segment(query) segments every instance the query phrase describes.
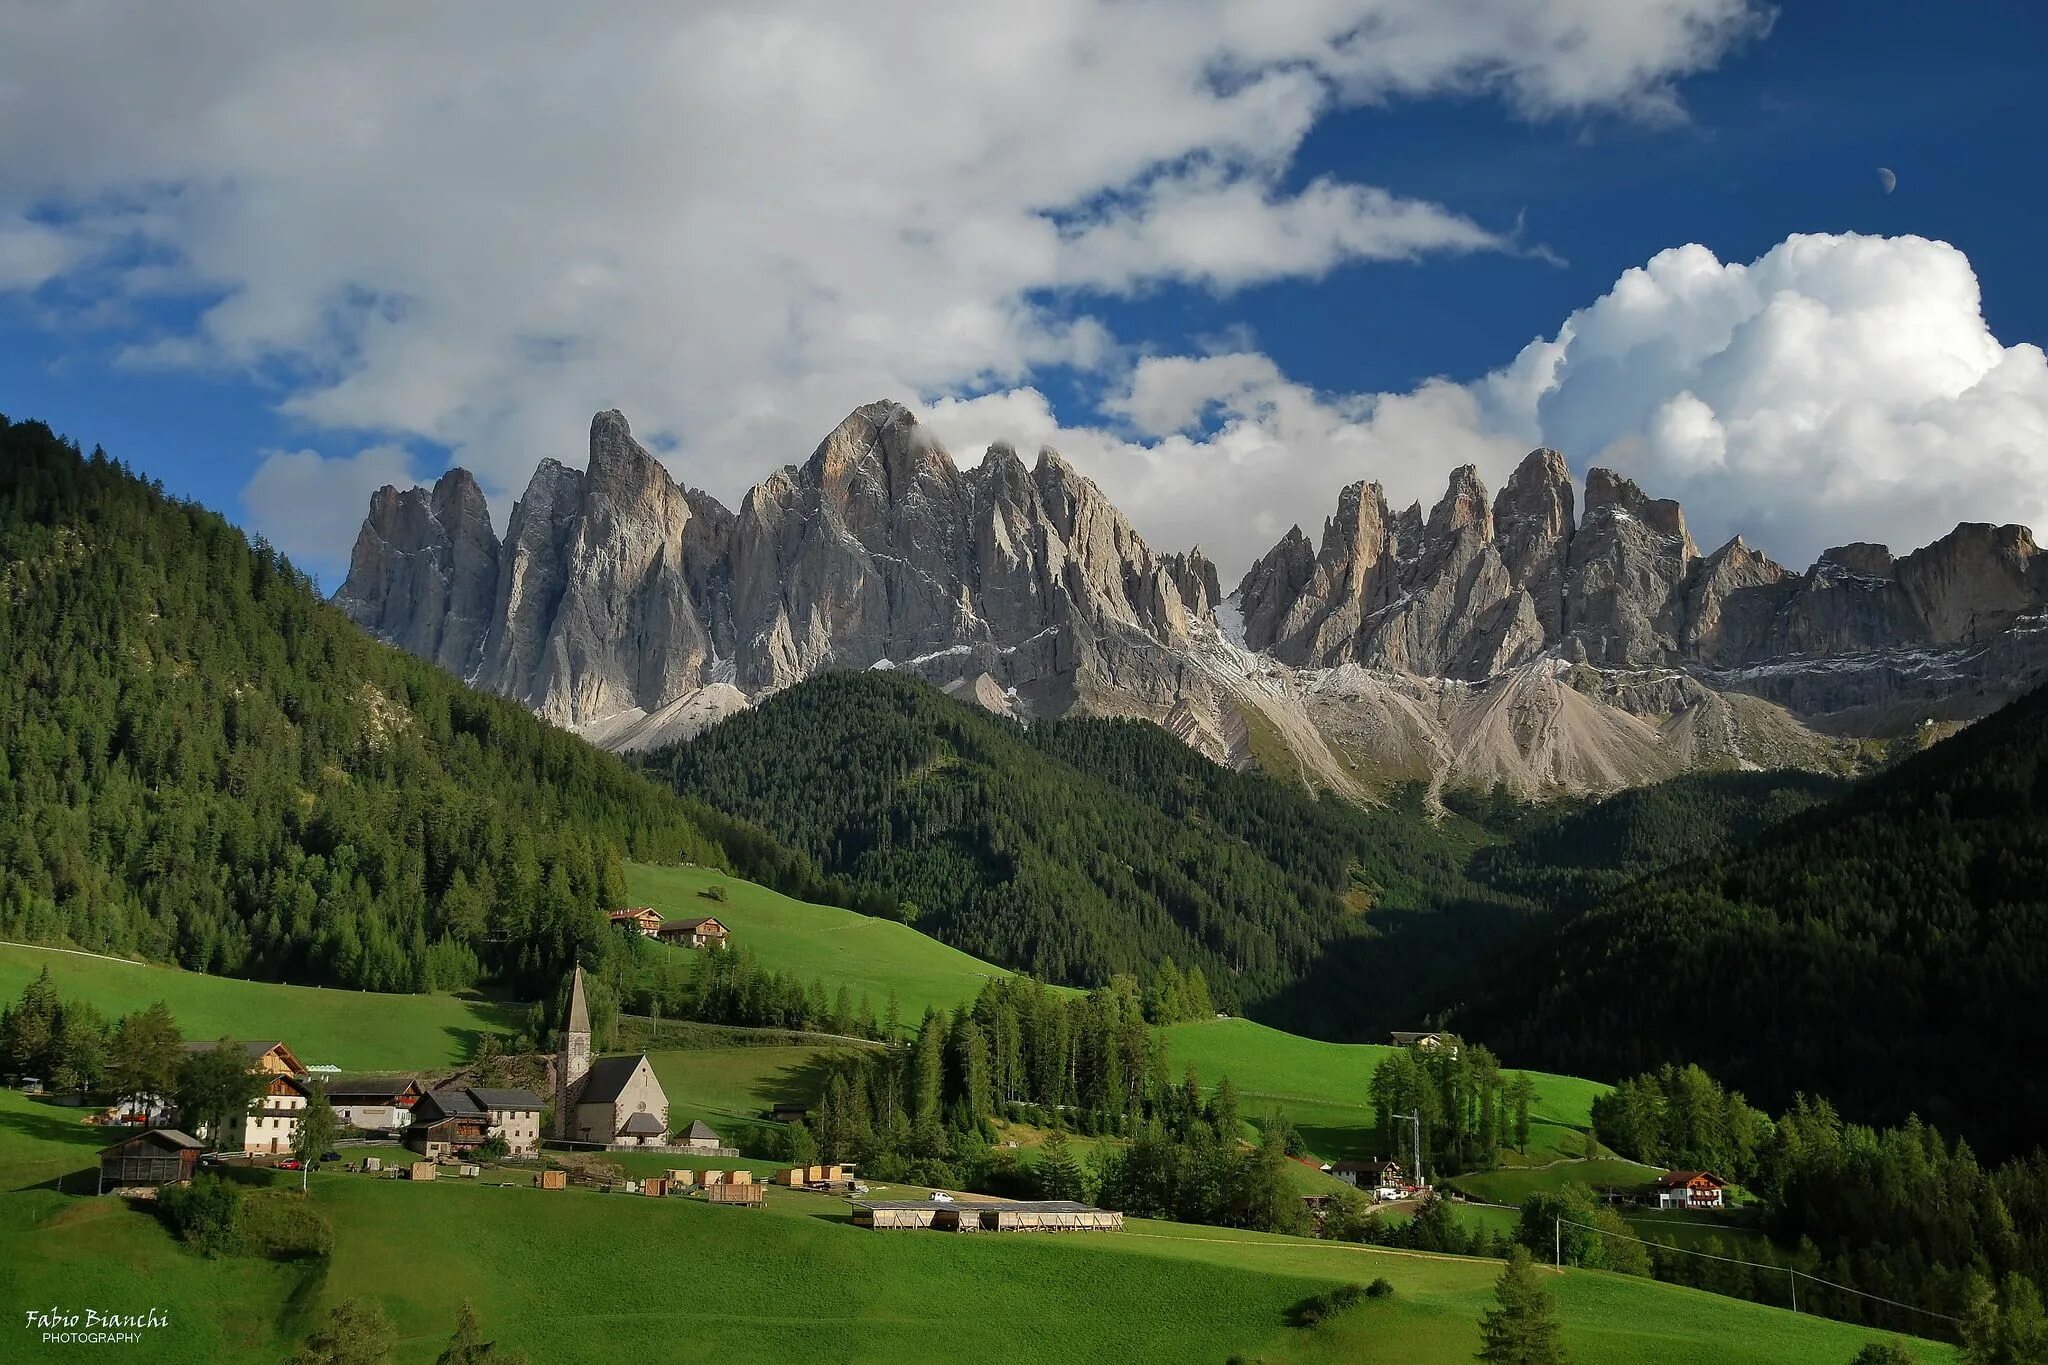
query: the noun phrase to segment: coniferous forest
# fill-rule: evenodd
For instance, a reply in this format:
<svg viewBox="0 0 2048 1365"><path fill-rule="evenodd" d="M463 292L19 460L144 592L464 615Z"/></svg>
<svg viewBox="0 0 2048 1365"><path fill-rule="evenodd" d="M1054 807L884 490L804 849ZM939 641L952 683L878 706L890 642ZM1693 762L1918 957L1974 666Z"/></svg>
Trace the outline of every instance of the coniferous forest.
<svg viewBox="0 0 2048 1365"><path fill-rule="evenodd" d="M2048 973L2048 693L2036 692L1827 803L1776 825L1745 845L1690 860L1645 878L1492 962L1459 1022L1518 1061L1591 1075L1626 1074L1678 1058L1696 1062L1774 1110L1790 1106L1798 1092L1825 1095L1856 1121L1897 1123L1914 1114L1998 1157L2033 1146L2048 1099L2048 1080L2039 1066L2013 1066L2010 1059L2048 1056L2048 1019L2036 997Z"/></svg>
<svg viewBox="0 0 2048 1365"><path fill-rule="evenodd" d="M552 987L577 944L604 939L602 909L623 903L622 855L727 864L720 833L751 854L765 841L706 810L694 809L589 745L361 633L282 557L200 506L175 500L97 451L85 457L41 424L0 422L0 888L0 936L146 956L212 972L397 991L465 987L488 973L528 991Z"/></svg>

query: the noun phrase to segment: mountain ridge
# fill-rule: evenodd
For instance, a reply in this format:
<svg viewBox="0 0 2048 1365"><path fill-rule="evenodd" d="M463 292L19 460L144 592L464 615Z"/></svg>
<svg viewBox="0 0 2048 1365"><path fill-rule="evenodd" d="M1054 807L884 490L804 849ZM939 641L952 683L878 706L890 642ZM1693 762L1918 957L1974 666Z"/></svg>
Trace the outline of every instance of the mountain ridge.
<svg viewBox="0 0 2048 1365"><path fill-rule="evenodd" d="M610 747L636 750L676 741L806 676L848 669L895 667L1020 718L1086 713L1145 717L1221 762L1280 762L1315 787L1365 800L1417 776L1433 788L1500 783L1526 795L1611 790L1700 768L1766 766L1853 770L1868 746L1926 721L1971 720L2048 675L2048 568L2026 527L1969 523L1903 557L1864 542L1833 548L1799 574L1734 539L1702 556L1677 505L1602 467L1588 471L1581 493L1559 451L1533 450L1494 496L1469 465L1453 471L1437 504L1393 511L1377 483L1346 486L1317 543L1294 527L1226 595L1201 551L1156 552L1099 488L1048 447L1029 465L1004 442L964 470L903 405L881 400L853 410L803 462L774 470L732 510L674 480L614 410L593 418L587 471L543 460L499 541L473 477L454 469L429 489L377 491L335 602L368 630Z"/></svg>

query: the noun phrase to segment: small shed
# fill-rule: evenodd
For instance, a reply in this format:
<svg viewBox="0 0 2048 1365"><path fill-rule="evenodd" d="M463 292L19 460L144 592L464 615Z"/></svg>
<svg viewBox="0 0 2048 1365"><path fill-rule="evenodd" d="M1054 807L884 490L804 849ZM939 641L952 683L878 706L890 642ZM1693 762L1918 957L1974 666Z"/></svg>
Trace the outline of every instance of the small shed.
<svg viewBox="0 0 2048 1365"><path fill-rule="evenodd" d="M410 1163L407 1172L407 1178L414 1181L430 1181L436 1178L436 1163L429 1161L417 1161Z"/></svg>
<svg viewBox="0 0 2048 1365"><path fill-rule="evenodd" d="M665 1177L649 1177L642 1182L641 1193L648 1197L665 1197L669 1191L670 1183Z"/></svg>
<svg viewBox="0 0 2048 1365"><path fill-rule="evenodd" d="M933 1228L936 1214L941 1206L927 1201L870 1201L854 1203L851 1220L857 1226L881 1230Z"/></svg>
<svg viewBox="0 0 2048 1365"><path fill-rule="evenodd" d="M709 1202L716 1204L758 1207L763 1203L764 1187L758 1183L741 1182L708 1186L704 1192Z"/></svg>
<svg viewBox="0 0 2048 1365"><path fill-rule="evenodd" d="M708 1188L722 1185L726 1183L727 1173L722 1170L708 1169L697 1173L697 1183Z"/></svg>
<svg viewBox="0 0 2048 1365"><path fill-rule="evenodd" d="M689 1187L698 1184L695 1170L681 1169L670 1169L666 1175L672 1185L682 1187Z"/></svg>
<svg viewBox="0 0 2048 1365"><path fill-rule="evenodd" d="M735 1169L724 1173L727 1185L750 1185L756 1183L753 1172L748 1169Z"/></svg>
<svg viewBox="0 0 2048 1365"><path fill-rule="evenodd" d="M568 1181L567 1172L559 1169L551 1169L538 1172L535 1176L535 1187L544 1190L559 1190L566 1189Z"/></svg>
<svg viewBox="0 0 2048 1365"><path fill-rule="evenodd" d="M104 1148L99 1154L99 1192L127 1188L152 1188L189 1181L197 1167L203 1143L179 1130L161 1129L140 1133Z"/></svg>

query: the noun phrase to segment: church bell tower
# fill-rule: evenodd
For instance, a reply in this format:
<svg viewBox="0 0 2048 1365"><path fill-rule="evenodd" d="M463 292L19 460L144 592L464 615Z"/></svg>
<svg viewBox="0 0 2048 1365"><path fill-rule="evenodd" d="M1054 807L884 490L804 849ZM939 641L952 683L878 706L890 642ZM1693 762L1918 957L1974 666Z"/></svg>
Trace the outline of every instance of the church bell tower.
<svg viewBox="0 0 2048 1365"><path fill-rule="evenodd" d="M568 1007L556 1069L554 1135L559 1141L570 1138L575 1103L591 1064L592 1042L583 971L579 964L574 970Z"/></svg>

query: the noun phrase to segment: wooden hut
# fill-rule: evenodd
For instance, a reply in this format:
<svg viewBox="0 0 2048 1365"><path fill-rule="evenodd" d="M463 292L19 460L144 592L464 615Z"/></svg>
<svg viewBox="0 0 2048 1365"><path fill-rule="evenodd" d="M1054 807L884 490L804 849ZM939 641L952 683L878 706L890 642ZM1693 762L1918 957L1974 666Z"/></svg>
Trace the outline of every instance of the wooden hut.
<svg viewBox="0 0 2048 1365"><path fill-rule="evenodd" d="M567 1188L568 1179L566 1171L557 1169L539 1171L535 1176L535 1187L544 1190L561 1190Z"/></svg>
<svg viewBox="0 0 2048 1365"><path fill-rule="evenodd" d="M722 1170L707 1169L697 1173L697 1183L708 1188L722 1185L727 1183L727 1173Z"/></svg>
<svg viewBox="0 0 2048 1365"><path fill-rule="evenodd" d="M710 1185L704 1191L709 1202L717 1204L759 1207L763 1204L764 1187L758 1183L745 1182Z"/></svg>
<svg viewBox="0 0 2048 1365"><path fill-rule="evenodd" d="M103 1149L99 1154L99 1192L103 1194L110 1189L149 1189L190 1180L196 1170L203 1143L179 1130L159 1129L134 1135Z"/></svg>
<svg viewBox="0 0 2048 1365"><path fill-rule="evenodd" d="M407 1172L407 1178L414 1181L430 1181L436 1178L436 1163L429 1161L417 1161L410 1163Z"/></svg>
<svg viewBox="0 0 2048 1365"><path fill-rule="evenodd" d="M668 1179L664 1177L649 1177L643 1182L641 1191L644 1196L653 1197L663 1197L668 1194L670 1186Z"/></svg>
<svg viewBox="0 0 2048 1365"><path fill-rule="evenodd" d="M724 1173L727 1185L748 1185L756 1183L753 1172L747 1169L735 1169Z"/></svg>
<svg viewBox="0 0 2048 1365"><path fill-rule="evenodd" d="M1125 1220L1120 1212L1105 1210L1069 1201L1035 1201L982 1206L979 1210L981 1229L992 1231L1077 1231L1121 1229Z"/></svg>

